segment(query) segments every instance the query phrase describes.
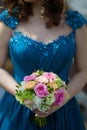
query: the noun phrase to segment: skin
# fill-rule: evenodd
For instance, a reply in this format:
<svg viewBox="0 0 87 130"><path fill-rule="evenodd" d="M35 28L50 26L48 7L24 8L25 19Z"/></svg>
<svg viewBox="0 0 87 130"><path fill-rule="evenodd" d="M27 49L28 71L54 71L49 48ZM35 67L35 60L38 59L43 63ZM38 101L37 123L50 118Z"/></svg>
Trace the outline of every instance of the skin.
<svg viewBox="0 0 87 130"><path fill-rule="evenodd" d="M16 30L21 31L25 34L26 34L30 37L35 40L43 41L45 45L46 44L49 44L49 42L55 39L59 36L65 34L63 35L67 35L72 32L72 28L65 24L62 24L57 27L53 27L49 29L47 29L45 28L45 24L43 20L41 19L40 14L40 2L39 0L37 1L31 0L27 0L27 2L33 2L34 4L34 16L29 18L29 21L27 22L20 22L16 29ZM87 53L87 30L86 25L83 25L81 28L76 31L76 43L77 47L76 54L74 62L77 73L75 73L70 81L67 86L68 86L68 90L67 90L70 95L70 99L69 100L74 96L84 87L87 82L87 57L86 59ZM0 76L0 86L1 86L7 91L11 94L15 96L15 92L17 83L9 73L4 69L6 62L6 61L8 57L8 44L10 39L12 35L13 30L8 27L1 22L0 23ZM48 111L44 112L46 113L41 113L40 111L36 110L35 111L36 114L41 117L45 117L51 114L55 111L62 107L63 106L69 101L67 99L62 105L58 107L59 106L52 106L52 108ZM38 28L40 28L42 32L43 33L40 33ZM27 106L26 103L25 105ZM5 35L5 39L4 37Z"/></svg>

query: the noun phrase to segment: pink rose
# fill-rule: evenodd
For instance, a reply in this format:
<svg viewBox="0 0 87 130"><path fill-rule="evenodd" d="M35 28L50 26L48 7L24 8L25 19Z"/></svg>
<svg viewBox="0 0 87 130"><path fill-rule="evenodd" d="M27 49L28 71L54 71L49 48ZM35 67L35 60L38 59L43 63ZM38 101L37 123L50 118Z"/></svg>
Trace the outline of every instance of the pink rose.
<svg viewBox="0 0 87 130"><path fill-rule="evenodd" d="M34 90L37 96L42 98L46 97L49 93L46 85L41 83L39 83L35 86Z"/></svg>
<svg viewBox="0 0 87 130"><path fill-rule="evenodd" d="M28 76L25 76L23 80L26 82L30 81L35 79L36 75L34 74L32 74Z"/></svg>
<svg viewBox="0 0 87 130"><path fill-rule="evenodd" d="M55 99L55 103L53 104L57 105L60 105L62 102L63 104L63 102L65 99L65 90L66 89L62 88L58 90L54 93Z"/></svg>
<svg viewBox="0 0 87 130"><path fill-rule="evenodd" d="M56 77L56 75L54 73L50 72L46 72L42 75L44 76L50 81L54 81Z"/></svg>

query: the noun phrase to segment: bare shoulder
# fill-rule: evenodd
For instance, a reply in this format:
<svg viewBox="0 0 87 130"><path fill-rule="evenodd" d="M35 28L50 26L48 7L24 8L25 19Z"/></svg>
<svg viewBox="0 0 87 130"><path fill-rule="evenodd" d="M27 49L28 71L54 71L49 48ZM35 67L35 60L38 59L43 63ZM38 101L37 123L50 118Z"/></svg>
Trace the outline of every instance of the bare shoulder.
<svg viewBox="0 0 87 130"><path fill-rule="evenodd" d="M11 37L12 31L12 29L7 26L1 21L0 22L0 37L2 36L3 37L4 36L5 39L4 40ZM3 35L3 34L4 34L5 35ZM0 39L1 41L1 38Z"/></svg>
<svg viewBox="0 0 87 130"><path fill-rule="evenodd" d="M77 43L76 52L76 61L75 59L76 63L76 67L78 71L82 70L86 70L84 71L87 72L87 27L85 23L82 27L77 30L76 35L76 45Z"/></svg>
<svg viewBox="0 0 87 130"><path fill-rule="evenodd" d="M83 26L76 31L76 36L77 44L83 44L83 45L87 44L87 25L85 23Z"/></svg>

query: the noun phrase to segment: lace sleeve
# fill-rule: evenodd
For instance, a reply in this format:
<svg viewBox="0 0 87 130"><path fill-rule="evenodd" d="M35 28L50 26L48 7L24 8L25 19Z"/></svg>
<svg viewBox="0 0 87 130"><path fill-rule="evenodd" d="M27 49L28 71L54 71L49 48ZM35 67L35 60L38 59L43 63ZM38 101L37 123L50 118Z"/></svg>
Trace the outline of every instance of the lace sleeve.
<svg viewBox="0 0 87 130"><path fill-rule="evenodd" d="M18 24L19 23L17 18L13 16L11 16L8 14L8 10L3 11L0 15L0 21L1 21L7 26L14 30Z"/></svg>
<svg viewBox="0 0 87 130"><path fill-rule="evenodd" d="M87 24L87 21L84 16L79 13L80 12L69 10L67 13L67 21L68 25L70 25L75 31L79 28L80 28L85 24Z"/></svg>

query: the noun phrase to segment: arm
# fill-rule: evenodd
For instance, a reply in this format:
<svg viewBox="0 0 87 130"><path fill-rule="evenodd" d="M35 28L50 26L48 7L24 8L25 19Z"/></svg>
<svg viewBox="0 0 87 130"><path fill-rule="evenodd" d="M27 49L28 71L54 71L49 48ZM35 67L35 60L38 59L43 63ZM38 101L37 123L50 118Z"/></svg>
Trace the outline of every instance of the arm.
<svg viewBox="0 0 87 130"><path fill-rule="evenodd" d="M75 63L73 62L70 68L69 74L70 80L72 77L76 72ZM87 84L83 87L82 92L83 90L86 95L87 93Z"/></svg>
<svg viewBox="0 0 87 130"><path fill-rule="evenodd" d="M39 115L37 116L44 117L45 117L51 114L62 107L63 106L73 97L84 87L87 82L87 57L86 59L87 53L87 29L85 24L83 27L77 30L76 35L76 39L77 47L76 54L74 62L76 70L76 74L75 72L67 86L68 88L67 90L70 96L70 98L68 100L64 101L64 103L62 105L54 107L56 106L53 106L50 110L45 113L42 113L38 111L35 112Z"/></svg>
<svg viewBox="0 0 87 130"><path fill-rule="evenodd" d="M76 72L71 79L71 80L68 85L68 91L70 94L72 99L73 95L74 96L86 85L87 81L87 57L86 59L87 53L87 29L85 24L83 27L77 30L76 37L77 48L76 53L75 59L74 61Z"/></svg>
<svg viewBox="0 0 87 130"><path fill-rule="evenodd" d="M8 72L6 72L4 68L5 66L8 54L8 45L10 38L12 34L12 29L10 29L10 28L6 26L1 22L0 25L0 86L2 87L7 91L13 95L15 95L15 92L17 83L16 82Z"/></svg>

